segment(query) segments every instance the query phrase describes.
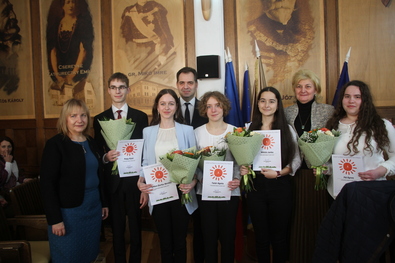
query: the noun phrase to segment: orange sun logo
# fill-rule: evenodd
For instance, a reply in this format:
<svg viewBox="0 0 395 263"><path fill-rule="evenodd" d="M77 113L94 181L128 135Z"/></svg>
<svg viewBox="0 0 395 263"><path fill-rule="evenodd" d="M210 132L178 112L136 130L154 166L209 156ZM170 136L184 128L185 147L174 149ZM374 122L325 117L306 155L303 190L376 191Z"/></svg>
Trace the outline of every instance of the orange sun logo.
<svg viewBox="0 0 395 263"><path fill-rule="evenodd" d="M221 165L214 165L210 170L210 175L212 178L213 179L219 181L224 179L227 174L226 169Z"/></svg>
<svg viewBox="0 0 395 263"><path fill-rule="evenodd" d="M356 172L356 165L352 160L348 159L342 159L339 163L339 168L341 172L348 175L353 174Z"/></svg>
<svg viewBox="0 0 395 263"><path fill-rule="evenodd" d="M156 167L151 171L150 175L153 181L160 183L166 180L167 178L168 173L166 169L162 167Z"/></svg>
<svg viewBox="0 0 395 263"><path fill-rule="evenodd" d="M137 150L137 145L134 143L128 143L123 146L122 151L125 156L131 156L135 154Z"/></svg>
<svg viewBox="0 0 395 263"><path fill-rule="evenodd" d="M262 141L262 148L266 150L273 148L273 147L275 143L274 138L270 135L266 134L264 139Z"/></svg>

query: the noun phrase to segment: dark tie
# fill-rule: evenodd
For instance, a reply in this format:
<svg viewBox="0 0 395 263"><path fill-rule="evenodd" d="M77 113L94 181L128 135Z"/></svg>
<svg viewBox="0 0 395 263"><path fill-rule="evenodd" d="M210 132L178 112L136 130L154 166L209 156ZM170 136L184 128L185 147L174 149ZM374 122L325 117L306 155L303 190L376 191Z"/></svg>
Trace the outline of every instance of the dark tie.
<svg viewBox="0 0 395 263"><path fill-rule="evenodd" d="M118 110L116 111L118 114L117 119L121 119L122 118L121 114L122 110Z"/></svg>
<svg viewBox="0 0 395 263"><path fill-rule="evenodd" d="M186 106L185 113L185 120L187 125L190 125L190 115L189 106L187 106L191 103L186 102L185 105Z"/></svg>

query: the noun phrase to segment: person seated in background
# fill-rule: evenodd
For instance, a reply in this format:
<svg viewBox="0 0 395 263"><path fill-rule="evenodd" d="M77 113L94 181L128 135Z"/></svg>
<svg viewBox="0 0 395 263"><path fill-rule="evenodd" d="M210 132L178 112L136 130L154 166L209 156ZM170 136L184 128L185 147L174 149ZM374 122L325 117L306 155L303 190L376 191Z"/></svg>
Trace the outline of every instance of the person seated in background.
<svg viewBox="0 0 395 263"><path fill-rule="evenodd" d="M14 143L11 138L5 136L0 138L0 191L6 192L13 187L25 182L32 180L30 178L26 178L20 175L17 163L14 157Z"/></svg>

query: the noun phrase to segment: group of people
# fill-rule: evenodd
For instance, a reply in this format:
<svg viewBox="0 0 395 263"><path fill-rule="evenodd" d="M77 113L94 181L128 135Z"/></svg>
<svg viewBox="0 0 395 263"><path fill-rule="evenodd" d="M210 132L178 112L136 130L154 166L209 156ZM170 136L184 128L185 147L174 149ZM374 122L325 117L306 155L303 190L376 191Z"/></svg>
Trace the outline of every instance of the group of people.
<svg viewBox="0 0 395 263"><path fill-rule="evenodd" d="M116 262L126 262L125 235L126 221L129 225L130 243L129 262L140 262L142 246L141 233L141 209L149 203L148 196L152 190L152 185L146 183L143 171L139 176L123 177L111 174L112 166L121 153L110 148L104 140L99 122L104 119L131 118L136 125L130 139L144 139L142 167L159 163L159 157L174 149L182 150L195 146L198 150L210 146L226 149L226 161L233 161L233 178L227 185L232 194L229 201L202 201L203 174L198 168L191 183L178 185L177 189L180 199L148 206L159 235L162 262L186 262L187 249L186 242L189 221L192 215L194 226L194 262L219 262L234 262L236 230L236 218L240 195L240 177L248 173L249 167L238 166L224 139L226 134L233 131L234 126L224 122L224 118L229 112L231 104L222 92L208 91L198 100L196 96L197 86L197 73L193 68L185 67L178 71L176 83L180 98L173 89L161 89L154 100L150 125L146 114L127 105L126 98L130 90L128 77L121 73L113 73L108 82L108 92L112 100L111 108L94 117L94 139L88 135L90 123L89 110L81 100L70 99L63 107L58 123L59 134L48 140L45 147L41 167L41 181L53 262L89 262L95 259L99 251L100 231L101 220L110 216L113 235L114 258ZM318 127L334 128L343 131L334 152L338 154L367 156L366 172L360 173L361 180L376 180L395 173L395 129L389 122L381 119L375 110L368 86L360 81L353 81L344 86L339 104L335 107L317 102L321 89L318 77L310 70L300 70L294 75L292 83L297 101L294 105L284 109L279 91L273 87L263 87L257 96L249 130L281 130L281 170L261 169L253 180L255 190L246 194L248 211L254 228L257 257L259 262L288 262L311 262L318 228L330 204L330 196L325 191L314 191L315 176L313 170L308 168L299 151L297 140L302 133ZM181 195L189 193L192 197L192 202L181 205ZM218 256L218 240L222 245ZM384 153L388 153L388 160L384 160Z"/></svg>

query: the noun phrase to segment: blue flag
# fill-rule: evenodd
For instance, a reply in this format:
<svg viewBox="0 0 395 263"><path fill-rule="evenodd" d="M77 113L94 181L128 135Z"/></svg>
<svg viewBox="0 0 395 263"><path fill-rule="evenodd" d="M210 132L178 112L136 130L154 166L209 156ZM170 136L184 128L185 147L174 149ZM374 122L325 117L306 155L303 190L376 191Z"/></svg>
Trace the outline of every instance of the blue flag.
<svg viewBox="0 0 395 263"><path fill-rule="evenodd" d="M229 114L224 118L226 123L232 124L233 125L237 127L244 127L244 124L242 118L240 107L240 102L236 82L234 71L233 64L232 62L228 62L226 63L225 74L225 94L226 96L229 100L231 104L231 108Z"/></svg>
<svg viewBox="0 0 395 263"><path fill-rule="evenodd" d="M348 68L348 63L346 60L343 65L343 66L340 77L339 78L336 90L332 103L332 105L336 107L336 106L338 102L339 92L340 94L341 89L346 83L350 81L349 79Z"/></svg>
<svg viewBox="0 0 395 263"><path fill-rule="evenodd" d="M250 95L249 76L249 71L247 68L244 73L243 88L243 93L242 108L242 112L243 122L245 123L249 123L251 120L251 104Z"/></svg>

